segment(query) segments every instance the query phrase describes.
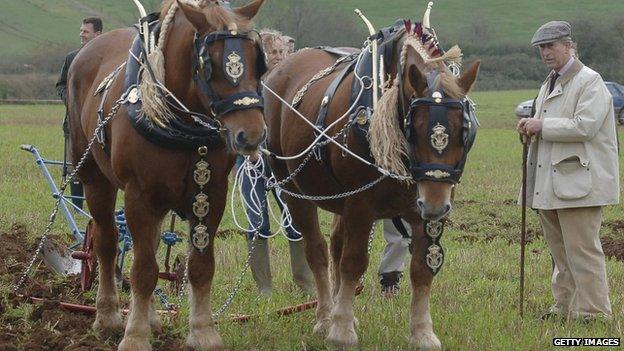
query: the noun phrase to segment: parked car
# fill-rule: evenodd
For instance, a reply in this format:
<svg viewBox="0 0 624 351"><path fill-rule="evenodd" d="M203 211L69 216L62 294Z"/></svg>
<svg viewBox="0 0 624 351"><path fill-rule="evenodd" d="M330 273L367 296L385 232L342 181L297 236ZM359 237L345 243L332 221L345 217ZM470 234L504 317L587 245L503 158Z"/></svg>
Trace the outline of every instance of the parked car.
<svg viewBox="0 0 624 351"><path fill-rule="evenodd" d="M524 101L519 104L516 109L515 113L518 118L527 118L532 117L531 114L532 109L533 99L525 101Z"/></svg>
<svg viewBox="0 0 624 351"><path fill-rule="evenodd" d="M613 101L615 116L620 125L624 125L624 86L614 82L605 82L606 85L613 97Z"/></svg>
<svg viewBox="0 0 624 351"><path fill-rule="evenodd" d="M606 85L613 97L613 101L615 116L619 124L624 125L624 86L614 82L605 82ZM518 118L531 117L531 112L533 101L533 99L521 102L517 107L515 113Z"/></svg>

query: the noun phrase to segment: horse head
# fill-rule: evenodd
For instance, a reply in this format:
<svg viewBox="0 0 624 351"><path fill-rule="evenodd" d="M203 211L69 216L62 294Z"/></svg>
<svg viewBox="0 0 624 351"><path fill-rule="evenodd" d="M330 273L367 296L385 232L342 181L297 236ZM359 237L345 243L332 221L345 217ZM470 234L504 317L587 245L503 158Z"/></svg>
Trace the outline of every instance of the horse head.
<svg viewBox="0 0 624 351"><path fill-rule="evenodd" d="M475 62L462 76L456 77L447 65L447 61L458 61L462 52L456 47L443 54L432 31L430 32L419 22L413 27L410 22L406 22L395 43L395 55L391 80L380 100L378 109L371 123L371 150L378 165L400 175L411 176L411 180L416 182L418 191L417 206L422 218L433 221L441 219L450 212L453 186L459 182L468 154L476 134L477 122L473 107L466 95L475 84L480 62ZM382 137L390 132L392 138Z"/></svg>
<svg viewBox="0 0 624 351"><path fill-rule="evenodd" d="M221 122L227 145L232 151L242 154L253 154L266 137L266 126L264 122L260 80L266 71L265 53L262 49L260 38L257 32L253 30L251 22L265 0L256 0L245 6L231 9L227 3L220 1L201 1L196 5L191 5L179 0L176 1L184 16L195 30L193 57L193 79L196 87L197 97L205 109Z"/></svg>

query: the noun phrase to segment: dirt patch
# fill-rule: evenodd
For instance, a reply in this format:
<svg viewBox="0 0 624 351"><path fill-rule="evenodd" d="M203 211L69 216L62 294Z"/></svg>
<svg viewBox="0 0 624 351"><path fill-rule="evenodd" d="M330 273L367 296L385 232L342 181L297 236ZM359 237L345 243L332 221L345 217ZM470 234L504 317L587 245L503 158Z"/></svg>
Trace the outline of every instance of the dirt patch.
<svg viewBox="0 0 624 351"><path fill-rule="evenodd" d="M616 232L620 232L618 231L624 232L624 220L615 220L617 221L608 222L604 223L609 227L611 228Z"/></svg>
<svg viewBox="0 0 624 351"><path fill-rule="evenodd" d="M10 229L0 232L0 280L2 288L0 292L0 350L53 350L92 351L115 350L121 338L101 339L90 329L94 321L94 316L67 311L60 308L59 302L64 302L94 306L94 293L85 294L80 290L80 276L64 276L51 272L44 264L37 260L31 273L20 293L26 296L44 298L45 302L31 306L25 297L12 294L13 286L29 263L38 243L32 243L28 241L29 234L23 225L14 224ZM184 336L165 333L157 337L153 344L155 350L181 350ZM51 239L62 243L61 239L52 237Z"/></svg>
<svg viewBox="0 0 624 351"><path fill-rule="evenodd" d="M602 246L606 256L620 261L624 261L624 239L617 239L609 237L603 237L601 240Z"/></svg>
<svg viewBox="0 0 624 351"><path fill-rule="evenodd" d="M220 230L215 233L215 237L223 239L226 239L233 236L243 235L247 234L244 231L235 229L226 229L224 230Z"/></svg>

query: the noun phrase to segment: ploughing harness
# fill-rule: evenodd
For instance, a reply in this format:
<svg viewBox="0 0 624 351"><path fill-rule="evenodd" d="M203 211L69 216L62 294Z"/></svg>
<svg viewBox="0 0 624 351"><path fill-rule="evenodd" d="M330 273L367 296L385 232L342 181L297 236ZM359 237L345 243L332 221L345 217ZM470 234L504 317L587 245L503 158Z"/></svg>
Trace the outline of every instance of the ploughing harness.
<svg viewBox="0 0 624 351"><path fill-rule="evenodd" d="M193 212L197 219L197 225L192 229L191 240L194 247L201 252L205 252L210 240L207 226L203 222L210 209L208 196L203 190L210 180L211 170L205 158L209 150L215 150L224 147L224 129L218 118L231 112L250 109L263 109L264 101L261 95L261 84L257 90L240 92L227 96L221 96L213 89L213 60L210 55L209 47L216 42L223 42L223 75L233 87L238 87L250 66L245 60L244 41L251 41L256 43L258 54L256 71L259 79L267 70L266 57L261 45L248 33L240 33L236 30L225 30L210 32L205 34L195 33L192 66L193 79L202 94L209 102L209 110L207 114L196 111L191 111L164 86L164 82L157 82L152 68L147 59L148 55L146 48L154 48L160 34L160 24L158 12L141 19L135 27L138 31L130 50L128 60L101 83L97 93L102 95L102 100L98 114L101 124L104 103L111 83L124 65L126 66L124 88L122 96L129 120L137 132L148 141L163 148L187 151L195 151L200 155L193 172L193 178L199 190L194 199ZM141 78L147 73L158 86L158 93L164 97L168 108L179 118L169 119L164 126L155 123L144 114L140 86ZM146 21L149 25L149 43L145 43L141 27ZM99 139L106 152L106 138L103 133Z"/></svg>
<svg viewBox="0 0 624 351"><path fill-rule="evenodd" d="M417 111L422 108L428 109L429 119L426 142L438 157L444 156L450 143L451 128L448 116L449 109L458 109L462 111L461 143L464 147L463 155L459 163L452 167L442 163L421 163L416 160L414 153L410 152L406 161L413 179L418 182L423 181L445 182L454 184L458 183L463 172L468 154L475 140L478 123L473 103L467 97L461 100L448 97L440 86L438 78L441 73L437 70L432 70L426 74L428 93L426 97L415 97L405 102L403 94L399 92L399 125L409 144L413 146L418 142L416 134L413 130ZM350 112L348 125L360 144L369 149L368 132L373 111L373 92L372 63L374 59L382 61L384 72L390 72L396 45L402 37L404 21L399 19L392 27L382 29L375 35L368 38L367 45L358 53L352 54L333 48L318 48L340 57L334 66L321 72L310 81L312 83L336 70L340 65L344 65L324 93L316 121L316 127L322 131L325 127L325 119L332 99L342 82L352 73L361 79L354 79L351 89L351 98L349 104L352 108ZM441 221L423 221L423 230L428 240L429 246L424 258L432 273L437 274L444 261L444 251L440 243L444 227ZM321 163L331 177L335 180L324 145L320 144L314 150L317 160ZM398 231L406 238L410 238L409 231L401 224L400 216L392 219ZM403 92L403 69L400 60L396 60L400 91ZM307 84L297 93L292 105L297 107L310 84ZM378 41L379 48L378 57L373 58L370 42L374 40ZM369 152L365 157L369 160L373 159Z"/></svg>

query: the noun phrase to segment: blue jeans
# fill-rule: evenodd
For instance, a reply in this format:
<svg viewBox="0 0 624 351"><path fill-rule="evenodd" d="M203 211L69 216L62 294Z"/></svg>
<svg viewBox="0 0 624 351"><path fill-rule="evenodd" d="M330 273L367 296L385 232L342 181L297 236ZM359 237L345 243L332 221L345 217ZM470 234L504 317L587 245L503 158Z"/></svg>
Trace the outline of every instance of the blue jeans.
<svg viewBox="0 0 624 351"><path fill-rule="evenodd" d="M255 185L255 191L259 199L254 199L260 202L261 210L261 216L248 208L245 209L250 221L250 231L254 228L259 228L258 233L260 237L267 238L271 236L270 225L270 221L268 212L267 193L266 185L264 179L259 179ZM242 185L243 196L248 204L253 202L250 194L253 185L248 176L243 176ZM288 239L293 241L297 241L303 239L291 223L285 228ZM277 203L283 219L284 213L284 206L282 201L278 196L275 189L270 189ZM265 165L264 172L267 178L271 176L271 171L268 165L268 160L263 156ZM239 155L236 162L237 170L241 167L244 161L244 157ZM249 232L247 237L251 240L254 236L254 232Z"/></svg>

